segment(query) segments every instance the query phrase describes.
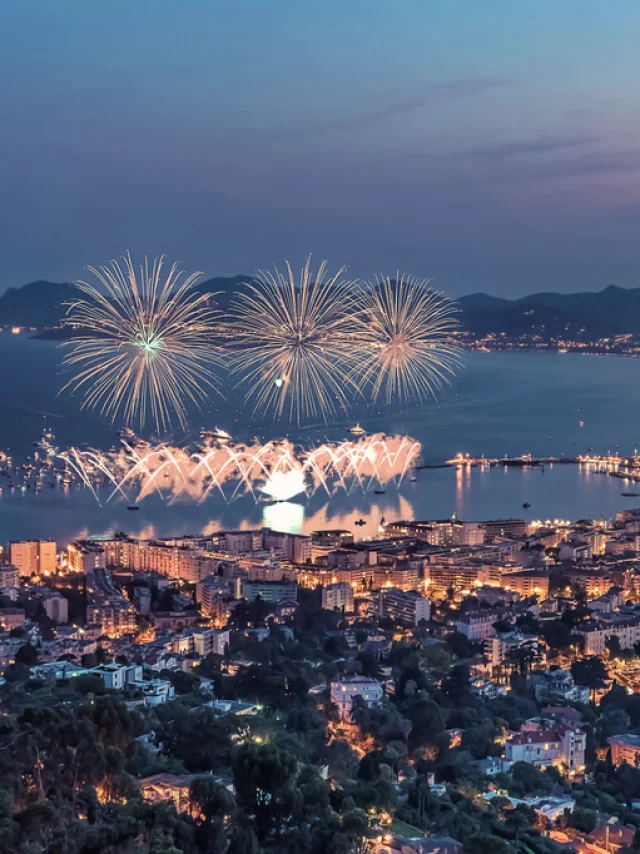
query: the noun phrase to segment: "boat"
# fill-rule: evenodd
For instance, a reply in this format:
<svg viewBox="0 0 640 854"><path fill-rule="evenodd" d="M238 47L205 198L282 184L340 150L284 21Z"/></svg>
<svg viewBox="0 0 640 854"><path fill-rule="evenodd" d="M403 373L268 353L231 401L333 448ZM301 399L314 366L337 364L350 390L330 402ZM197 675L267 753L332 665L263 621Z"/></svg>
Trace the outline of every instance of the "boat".
<svg viewBox="0 0 640 854"><path fill-rule="evenodd" d="M529 502L524 502L522 505L523 508L525 509L529 509L531 505L530 504Z"/></svg>
<svg viewBox="0 0 640 854"><path fill-rule="evenodd" d="M418 478L414 475L411 475L410 478L410 482L415 482L417 479Z"/></svg>
<svg viewBox="0 0 640 854"><path fill-rule="evenodd" d="M139 510L139 506L135 505L130 505L126 508L130 511L137 511Z"/></svg>
<svg viewBox="0 0 640 854"><path fill-rule="evenodd" d="M640 493L634 492L623 492L622 491L621 496L626 497L640 497Z"/></svg>
<svg viewBox="0 0 640 854"><path fill-rule="evenodd" d="M381 489L376 489L375 491L374 489L374 494L378 495L382 495L385 494L385 490Z"/></svg>
<svg viewBox="0 0 640 854"><path fill-rule="evenodd" d="M357 423L356 425L350 428L349 427L349 432L351 435L358 436L362 436L365 434L365 430Z"/></svg>
<svg viewBox="0 0 640 854"><path fill-rule="evenodd" d="M201 430L200 435L201 439L213 441L222 444L227 444L232 438L228 432L217 427L213 430Z"/></svg>

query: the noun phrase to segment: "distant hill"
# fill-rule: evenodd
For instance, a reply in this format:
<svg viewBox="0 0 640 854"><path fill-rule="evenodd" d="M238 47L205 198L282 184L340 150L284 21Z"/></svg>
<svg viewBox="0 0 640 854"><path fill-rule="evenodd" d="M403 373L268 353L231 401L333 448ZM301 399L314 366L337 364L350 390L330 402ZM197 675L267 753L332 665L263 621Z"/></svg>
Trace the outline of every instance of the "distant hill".
<svg viewBox="0 0 640 854"><path fill-rule="evenodd" d="M226 311L230 305L235 292L243 291L245 283L253 281L252 277L239 275L232 277L214 277L198 284L194 288L196 292L211 294L213 304L222 311Z"/></svg>
<svg viewBox="0 0 640 854"><path fill-rule="evenodd" d="M56 325L66 313L66 304L77 295L77 291L72 285L50 282L41 280L23 286L19 288L10 288L0 296L0 326L26 326L43 328Z"/></svg>
<svg viewBox="0 0 640 854"><path fill-rule="evenodd" d="M611 285L601 291L567 294L543 292L512 300L477 292L459 299L462 326L477 335L493 332L504 332L510 337L537 330L550 336L566 333L571 338L595 338L622 333L640 334L640 288L624 289ZM67 303L78 295L73 285L43 281L37 281L18 288L11 288L0 296L0 326L25 326L43 329L57 326L64 317ZM214 277L196 285L195 290L201 293L211 294L213 303L223 311L227 309L235 292L242 290L244 283L251 281L251 277L239 275L232 277Z"/></svg>
<svg viewBox="0 0 640 854"><path fill-rule="evenodd" d="M550 336L565 333L573 339L605 337L621 333L640 334L640 288L625 289L610 285L602 291L568 294L549 292L535 294L514 300L503 299L480 293L469 295L458 300L462 309L461 322L465 328L477 334L485 334L491 332L504 332L511 337L535 330L545 333Z"/></svg>
<svg viewBox="0 0 640 854"><path fill-rule="evenodd" d="M72 285L41 280L17 288L13 287L0 296L0 326L14 326L33 327L43 330L57 326L65 316L68 303L79 296L78 290ZM213 303L222 310L227 310L234 292L241 290L244 282L251 281L250 277L243 276L217 277L198 283L194 289L199 292L211 294ZM59 333L54 337L64 337L66 333Z"/></svg>

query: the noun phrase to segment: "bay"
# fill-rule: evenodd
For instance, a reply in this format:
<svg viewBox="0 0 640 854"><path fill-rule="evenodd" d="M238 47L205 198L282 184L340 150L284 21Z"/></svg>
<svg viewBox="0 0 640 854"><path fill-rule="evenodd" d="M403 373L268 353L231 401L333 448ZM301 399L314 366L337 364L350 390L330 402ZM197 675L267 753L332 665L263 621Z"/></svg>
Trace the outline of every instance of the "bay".
<svg viewBox="0 0 640 854"><path fill-rule="evenodd" d="M423 463L437 464L459 452L492 457L530 453L540 456L573 456L591 449L593 453L630 453L640 445L640 366L635 359L542 352L480 353L466 353L464 369L437 402L400 411L354 402L352 417L300 429L259 417L253 419L237 394L227 401L211 400L203 413L192 413L189 439L195 439L202 427L220 426L242 441L257 434L264 439L287 436L304 444L348 438L348 429L357 419L368 432L407 434L421 442ZM511 517L572 519L614 515L617 509L635 503L619 494L625 490L624 482L569 465L553 466L541 471L496 468L489 470L428 469L420 471L416 481L389 487L383 496L356 490L331 497L318 493L307 500L270 505L257 504L248 496L227 504L220 496L213 496L201 504L163 501L156 496L145 499L134 515L119 501L100 506L87 489L4 495L0 498L0 541L33 537L52 537L63 543L78 535L123 530L151 537L266 524L299 532L324 527L349 527L360 536L371 536L383 518L444 518L455 512L459 518L478 519ZM0 337L0 448L18 457L30 454L45 422L54 430L58 447L89 445L105 449L118 443L117 430L93 413L80 410L80 399L60 390L67 379L60 368L61 350L56 343L3 333ZM360 517L367 524L353 528Z"/></svg>

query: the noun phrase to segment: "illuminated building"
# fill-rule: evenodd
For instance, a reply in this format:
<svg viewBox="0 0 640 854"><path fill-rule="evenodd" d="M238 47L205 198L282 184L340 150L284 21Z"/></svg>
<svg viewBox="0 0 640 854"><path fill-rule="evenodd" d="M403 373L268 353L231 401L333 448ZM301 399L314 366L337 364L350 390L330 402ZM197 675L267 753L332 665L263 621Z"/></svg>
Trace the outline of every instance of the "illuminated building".
<svg viewBox="0 0 640 854"><path fill-rule="evenodd" d="M514 572L508 572L503 574L501 580L501 585L505 590L517 592L524 597L537 596L542 600L548 598L549 586L549 574L547 570L526 569Z"/></svg>
<svg viewBox="0 0 640 854"><path fill-rule="evenodd" d="M57 562L57 547L55 541L13 541L9 543L10 563L17 568L21 576L42 575L56 572Z"/></svg>
<svg viewBox="0 0 640 854"><path fill-rule="evenodd" d="M366 705L375 705L381 703L383 696L382 685L377 680L362 676L351 676L330 683L330 699L337 707L342 718L347 720L350 716L353 702L356 697L361 697Z"/></svg>
<svg viewBox="0 0 640 854"><path fill-rule="evenodd" d="M403 591L416 590L423 587L422 572L422 561L397 561L390 565L379 563L374 568L374 588L390 587L397 588Z"/></svg>
<svg viewBox="0 0 640 854"><path fill-rule="evenodd" d="M99 626L102 633L113 638L134 632L137 626L135 609L116 588L108 572L101 566L87 572L86 591L87 604L86 609L86 624ZM104 550L96 558L100 557L104 561Z"/></svg>
<svg viewBox="0 0 640 854"><path fill-rule="evenodd" d="M202 657L212 654L223 656L229 643L230 634L228 630L216 630L211 628L193 627L184 630L169 640L166 646L168 651L187 654L194 653Z"/></svg>
<svg viewBox="0 0 640 854"><path fill-rule="evenodd" d="M263 532L263 548L279 551L290 561L297 564L303 564L312 562L312 538L308 536L275 531L265 528Z"/></svg>
<svg viewBox="0 0 640 854"><path fill-rule="evenodd" d="M525 723L522 727L520 733L507 740L505 747L505 757L507 761L516 762L523 761L541 768L550 765L564 765L571 771L583 770L585 762L586 733L575 725L563 723L550 727L533 723Z"/></svg>
<svg viewBox="0 0 640 854"><path fill-rule="evenodd" d="M484 640L485 654L489 657L489 662L492 667L499 667L514 660L519 653L528 654L534 662L540 658L538 647L538 639L536 635L525 634L515 631L497 634Z"/></svg>
<svg viewBox="0 0 640 854"><path fill-rule="evenodd" d="M0 608L0 628L7 630L18 628L25 622L25 612L23 609L11 607L6 607L4 608Z"/></svg>
<svg viewBox="0 0 640 854"><path fill-rule="evenodd" d="M607 740L611 748L611 760L613 764L617 766L626 763L632 768L636 768L640 766L640 735L627 733L609 737Z"/></svg>
<svg viewBox="0 0 640 854"><path fill-rule="evenodd" d="M266 602L276 602L287 599L297 600L297 582L276 582L268 581L258 582L246 581L241 583L242 597L249 601L253 601L259 597L261 599Z"/></svg>
<svg viewBox="0 0 640 854"><path fill-rule="evenodd" d="M263 539L261 530L256 530L252 531L229 531L224 533L224 549L225 553L234 555L245 554L255 551L260 550L262 546Z"/></svg>
<svg viewBox="0 0 640 854"><path fill-rule="evenodd" d="M467 612L455 621L456 630L467 637L472 642L482 641L496 634L494 624L498 618L494 612L483 610L479 611Z"/></svg>
<svg viewBox="0 0 640 854"><path fill-rule="evenodd" d="M343 610L347 613L352 613L354 609L354 596L353 589L350 583L346 582L332 584L322 587L322 608L330 610Z"/></svg>
<svg viewBox="0 0 640 854"><path fill-rule="evenodd" d="M481 568L476 565L454 564L435 564L425 567L425 579L428 583L428 590L434 595L446 596L448 590L452 589L457 592L464 591L470 591L481 582Z"/></svg>
<svg viewBox="0 0 640 854"><path fill-rule="evenodd" d="M414 536L431 545L438 546L464 545L473 546L483 545L485 538L485 532L481 523L463 521L452 519L429 521L400 521L387 524L384 528L385 535L389 537Z"/></svg>
<svg viewBox="0 0 640 854"><path fill-rule="evenodd" d="M571 585L575 585L584 591L588 599L597 598L608 591L613 586L625 586L625 580L622 585L615 583L610 572L601 569L581 568L569 568L565 573Z"/></svg>
<svg viewBox="0 0 640 854"><path fill-rule="evenodd" d="M337 549L350 546L354 541L353 535L351 531L339 529L333 530L321 530L312 532L312 545L320 547L324 549Z"/></svg>
<svg viewBox="0 0 640 854"><path fill-rule="evenodd" d="M79 540L71 543L68 548L68 557L69 569L73 572L88 574L97 569L103 569L105 566L105 549L97 543L87 540Z"/></svg>
<svg viewBox="0 0 640 854"><path fill-rule="evenodd" d="M573 631L584 638L584 655L602 655L607 650L606 641L608 637L617 636L621 649L632 649L640 640L640 618L614 615L607 619L596 620L576 626Z"/></svg>
<svg viewBox="0 0 640 854"><path fill-rule="evenodd" d="M517 538L526 536L527 528L525 521L521 519L507 519L505 520L489 520L480 523L485 532L485 537L487 541L492 541L496 538Z"/></svg>
<svg viewBox="0 0 640 854"><path fill-rule="evenodd" d="M431 605L429 600L412 590L404 590L397 588L392 587L380 589L378 603L378 613L383 618L389 618L398 622L417 626L421 620L429 621L431 614Z"/></svg>
<svg viewBox="0 0 640 854"><path fill-rule="evenodd" d="M165 801L171 801L178 812L183 812L189 809L191 804L190 787L195 775L179 776L164 772L138 780L138 786L143 798L153 803L159 803Z"/></svg>

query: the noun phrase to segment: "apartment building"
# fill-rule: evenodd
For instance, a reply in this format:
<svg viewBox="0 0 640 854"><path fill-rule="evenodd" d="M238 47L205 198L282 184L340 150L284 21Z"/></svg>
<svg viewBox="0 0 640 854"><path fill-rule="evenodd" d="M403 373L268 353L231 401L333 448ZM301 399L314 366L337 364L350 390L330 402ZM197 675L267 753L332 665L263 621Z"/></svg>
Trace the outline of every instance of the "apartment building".
<svg viewBox="0 0 640 854"><path fill-rule="evenodd" d="M97 569L102 569L106 566L105 559L105 549L101 544L88 540L78 540L71 543L68 548L68 559L69 569L73 572L88 574Z"/></svg>
<svg viewBox="0 0 640 854"><path fill-rule="evenodd" d="M640 735L627 733L613 736L607 739L611 749L611 760L614 765L620 765L626 763L632 767L640 767Z"/></svg>
<svg viewBox="0 0 640 854"><path fill-rule="evenodd" d="M343 610L347 613L352 613L354 609L354 595L352 586L347 582L339 582L341 583L330 584L322 588L322 608L330 610Z"/></svg>
<svg viewBox="0 0 640 854"><path fill-rule="evenodd" d="M501 633L486 639L484 643L486 654L492 667L499 667L514 660L518 654L529 654L533 662L540 659L537 636L514 631L513 632Z"/></svg>
<svg viewBox="0 0 640 854"><path fill-rule="evenodd" d="M469 641L474 642L482 641L497 634L493 624L499 619L494 611L480 610L482 611L471 611L464 614L455 621L456 630L467 637Z"/></svg>
<svg viewBox="0 0 640 854"><path fill-rule="evenodd" d="M546 570L540 570L531 568L513 572L507 572L502 575L501 580L501 585L505 590L519 593L522 597L537 596L540 600L548 598L549 588L549 572Z"/></svg>
<svg viewBox="0 0 640 854"><path fill-rule="evenodd" d="M297 583L286 581L279 582L269 581L245 581L241 583L242 597L249 601L253 601L259 597L266 602L277 602L289 599L297 602Z"/></svg>
<svg viewBox="0 0 640 854"><path fill-rule="evenodd" d="M20 576L42 575L55 572L57 565L57 547L55 541L45 541L31 540L29 541L10 541L9 546L9 555L11 564L18 569Z"/></svg>
<svg viewBox="0 0 640 854"><path fill-rule="evenodd" d="M378 612L381 617L391 619L400 623L418 625L421 620L429 621L431 614L431 604L429 600L412 590L404 590L392 587L386 588L380 590L378 598Z"/></svg>

